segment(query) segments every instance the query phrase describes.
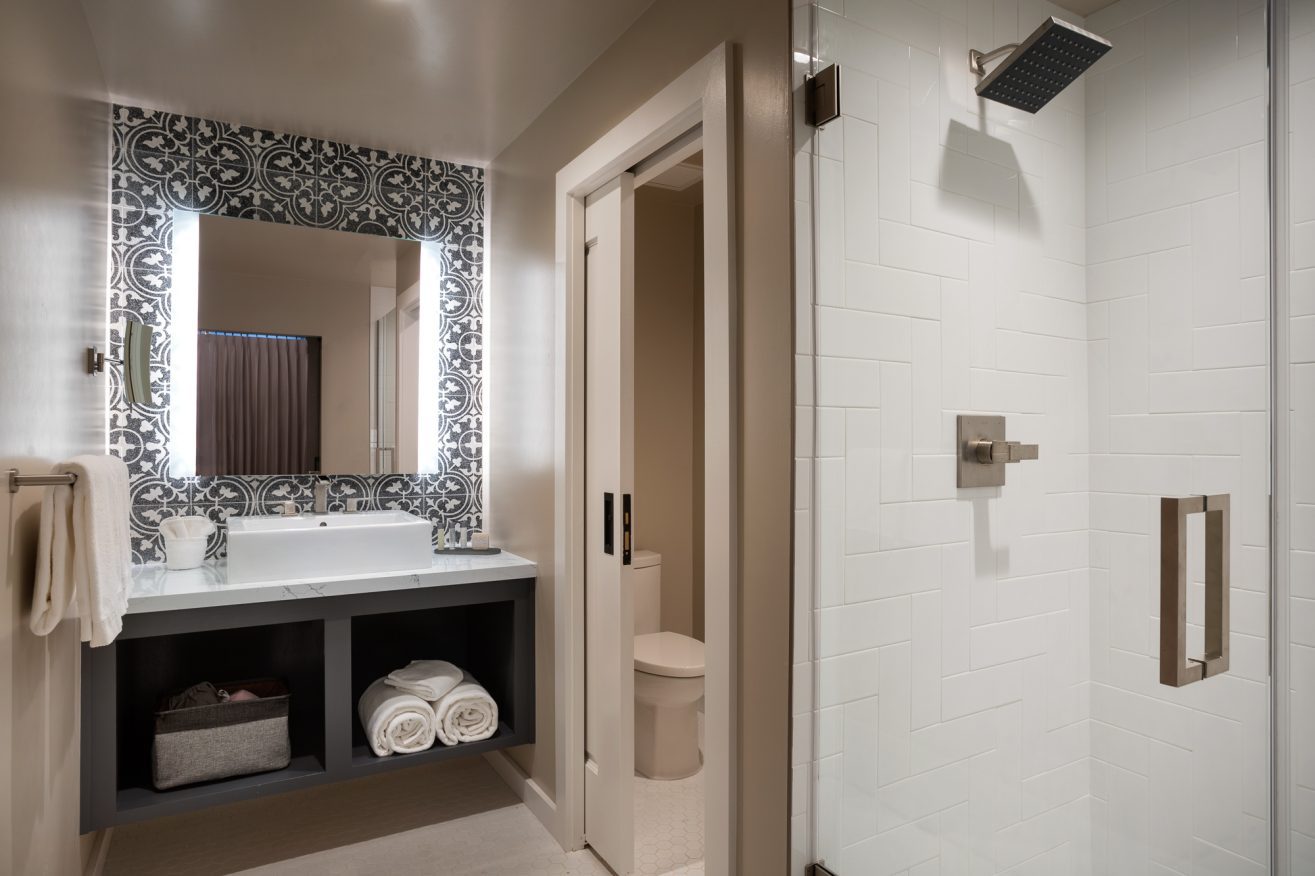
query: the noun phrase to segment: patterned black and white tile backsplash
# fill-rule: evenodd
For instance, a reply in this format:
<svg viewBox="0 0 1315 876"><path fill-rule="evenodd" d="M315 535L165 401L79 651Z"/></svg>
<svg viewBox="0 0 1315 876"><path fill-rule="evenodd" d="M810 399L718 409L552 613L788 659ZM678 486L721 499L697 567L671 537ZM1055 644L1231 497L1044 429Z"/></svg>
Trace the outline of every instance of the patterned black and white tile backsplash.
<svg viewBox="0 0 1315 876"><path fill-rule="evenodd" d="M403 508L438 522L478 528L482 522L482 426L484 179L479 167L135 107L114 106L111 177L110 349L112 358L120 358L125 320L132 318L153 326L152 406L126 405L117 371L111 370L109 451L125 459L131 475L133 555L139 564L164 559L157 526L163 518L184 514L205 515L219 523L236 514L270 513L286 500L309 504L313 479L309 476L172 478L169 472L169 415L173 211L179 210L433 242L441 246L443 279L439 359L439 473L430 475L335 475L330 507L341 510L347 498L360 498L363 509ZM223 526L211 545L211 556L224 553L226 532Z"/></svg>

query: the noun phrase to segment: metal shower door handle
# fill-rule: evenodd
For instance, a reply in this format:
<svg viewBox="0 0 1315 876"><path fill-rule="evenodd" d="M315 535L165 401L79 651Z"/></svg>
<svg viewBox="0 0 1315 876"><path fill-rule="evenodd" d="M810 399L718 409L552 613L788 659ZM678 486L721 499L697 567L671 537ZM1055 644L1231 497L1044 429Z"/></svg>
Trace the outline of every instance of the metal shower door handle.
<svg viewBox="0 0 1315 876"><path fill-rule="evenodd" d="M1229 668L1230 494L1161 499L1160 684L1178 687L1226 672ZM1203 657L1199 659L1187 657L1187 516L1203 512L1206 516L1205 640Z"/></svg>

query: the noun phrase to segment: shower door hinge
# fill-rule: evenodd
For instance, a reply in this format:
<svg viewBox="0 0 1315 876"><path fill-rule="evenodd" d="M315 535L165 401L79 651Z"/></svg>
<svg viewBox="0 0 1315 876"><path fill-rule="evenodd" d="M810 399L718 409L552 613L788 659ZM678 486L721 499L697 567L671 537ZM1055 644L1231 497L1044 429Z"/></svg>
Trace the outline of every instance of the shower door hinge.
<svg viewBox="0 0 1315 876"><path fill-rule="evenodd" d="M807 870L806 876L838 876L835 872L829 869L824 865L820 863L814 863L809 866Z"/></svg>
<svg viewBox="0 0 1315 876"><path fill-rule="evenodd" d="M841 113L840 98L840 69L838 64L832 64L824 69L807 77L804 84L805 90L805 113L807 123L812 126L821 127L839 117Z"/></svg>

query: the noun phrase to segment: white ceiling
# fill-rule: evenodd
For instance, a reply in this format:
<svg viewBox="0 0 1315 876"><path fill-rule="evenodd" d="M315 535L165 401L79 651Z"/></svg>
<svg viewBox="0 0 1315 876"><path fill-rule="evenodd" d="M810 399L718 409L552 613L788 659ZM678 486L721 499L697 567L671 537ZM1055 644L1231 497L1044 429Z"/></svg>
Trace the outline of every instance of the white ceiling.
<svg viewBox="0 0 1315 876"><path fill-rule="evenodd" d="M693 156L667 169L645 184L658 188L674 191L684 191L701 182L703 177L703 156L701 151Z"/></svg>
<svg viewBox="0 0 1315 876"><path fill-rule="evenodd" d="M1116 0L1054 0L1055 4L1084 17L1113 4Z"/></svg>
<svg viewBox="0 0 1315 876"><path fill-rule="evenodd" d="M113 100L350 143L482 164L496 156L643 12L654 0L130 0L82 0Z"/></svg>

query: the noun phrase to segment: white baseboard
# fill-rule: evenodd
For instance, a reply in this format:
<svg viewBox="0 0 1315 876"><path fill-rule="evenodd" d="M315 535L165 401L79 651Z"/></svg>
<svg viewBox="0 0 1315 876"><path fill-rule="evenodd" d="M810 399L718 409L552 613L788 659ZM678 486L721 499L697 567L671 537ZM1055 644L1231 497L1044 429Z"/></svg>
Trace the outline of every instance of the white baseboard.
<svg viewBox="0 0 1315 876"><path fill-rule="evenodd" d="M84 876L99 876L103 874L112 838L114 828L110 827L97 832L93 841L92 850L86 865Z"/></svg>
<svg viewBox="0 0 1315 876"><path fill-rule="evenodd" d="M495 751L484 754L485 758L499 776L564 848L559 830L559 820L556 804L533 779L529 777L515 761L504 751Z"/></svg>

